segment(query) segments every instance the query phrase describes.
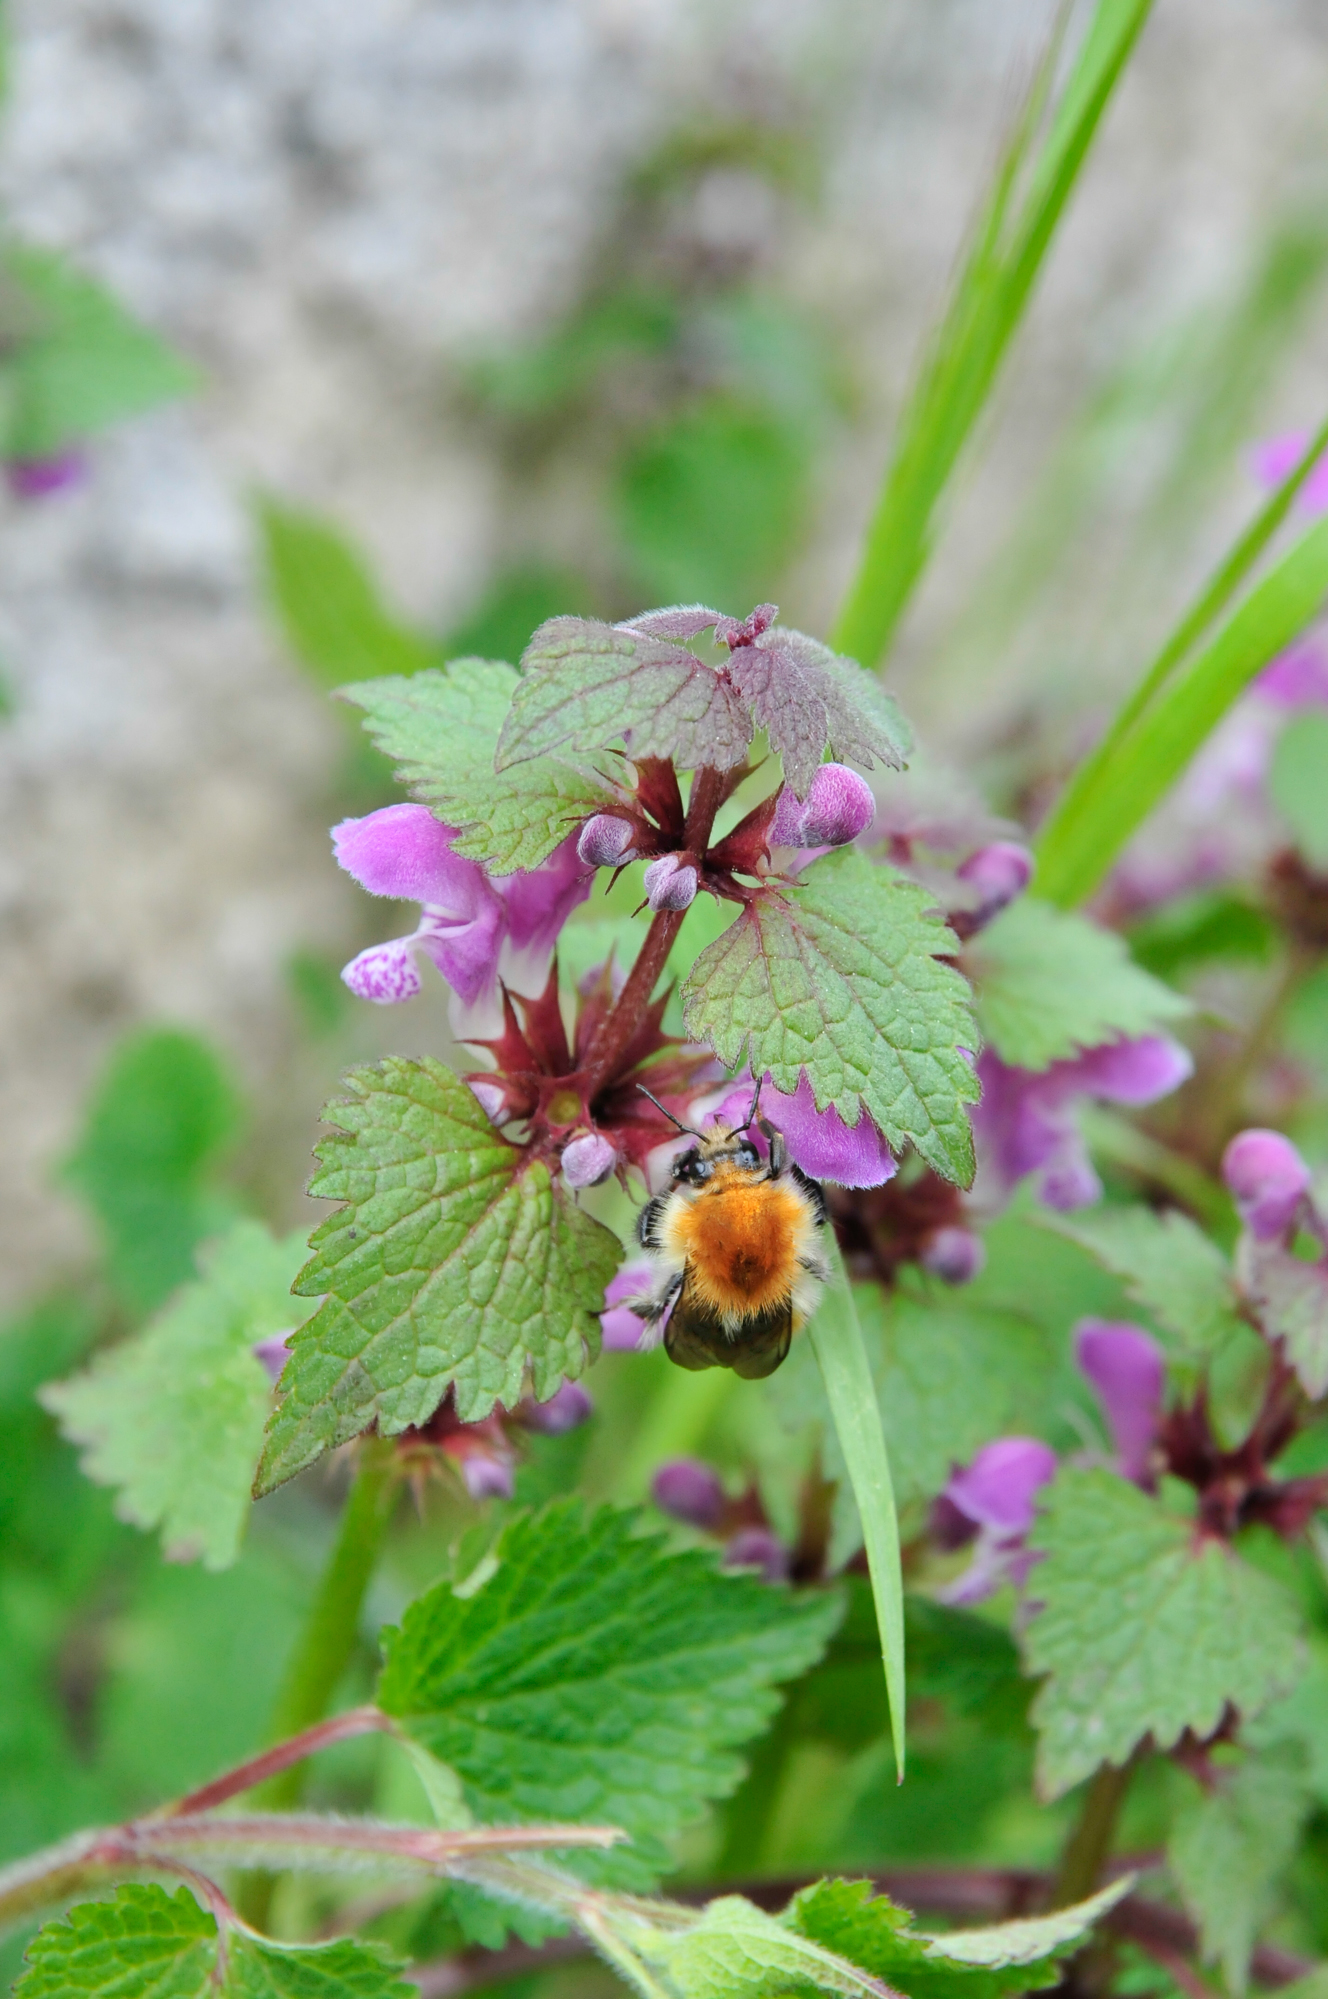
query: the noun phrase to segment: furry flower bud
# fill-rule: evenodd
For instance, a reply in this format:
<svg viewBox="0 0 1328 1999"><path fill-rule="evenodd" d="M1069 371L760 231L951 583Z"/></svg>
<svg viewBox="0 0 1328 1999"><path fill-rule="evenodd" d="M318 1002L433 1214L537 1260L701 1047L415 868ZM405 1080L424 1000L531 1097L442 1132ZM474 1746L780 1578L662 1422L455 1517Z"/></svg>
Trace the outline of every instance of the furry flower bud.
<svg viewBox="0 0 1328 1999"><path fill-rule="evenodd" d="M986 1256L985 1246L977 1235L962 1226L952 1225L935 1229L922 1250L920 1262L929 1272L951 1285L961 1285L973 1281L984 1267Z"/></svg>
<svg viewBox="0 0 1328 1999"><path fill-rule="evenodd" d="M629 821L610 814L600 813L587 820L581 831L577 846L578 857L588 867L617 867L634 858L633 844L635 829Z"/></svg>
<svg viewBox="0 0 1328 1999"><path fill-rule="evenodd" d="M1258 1241L1271 1241L1285 1234L1292 1226L1309 1188L1311 1173L1295 1146L1279 1132L1254 1127L1237 1135L1228 1145L1222 1161L1223 1176L1237 1204L1242 1219Z"/></svg>
<svg viewBox="0 0 1328 1999"><path fill-rule="evenodd" d="M563 1177L569 1187L576 1189L597 1185L603 1182L613 1170L617 1155L613 1144L600 1133L587 1133L571 1140L563 1149L561 1159Z"/></svg>
<svg viewBox="0 0 1328 1999"><path fill-rule="evenodd" d="M984 920L989 920L1027 889L1033 870L1033 856L1026 847L1013 842L997 841L980 848L966 859L957 870L957 877L975 889L980 896L979 913Z"/></svg>
<svg viewBox="0 0 1328 1999"><path fill-rule="evenodd" d="M515 1414L525 1429L546 1435L561 1435L577 1427L593 1413L593 1399L579 1381L564 1380L552 1396L542 1403L529 1398L520 1404Z"/></svg>
<svg viewBox="0 0 1328 1999"><path fill-rule="evenodd" d="M717 1525L724 1510L724 1492L718 1473L700 1460L681 1458L669 1461L659 1467L652 1482L651 1495L656 1506L676 1519L697 1528L710 1529Z"/></svg>
<svg viewBox="0 0 1328 1999"><path fill-rule="evenodd" d="M785 788L779 799L769 837L771 846L818 847L847 845L871 823L877 809L874 796L864 778L844 765L833 763L819 765L804 801L799 801L790 787Z"/></svg>
<svg viewBox="0 0 1328 1999"><path fill-rule="evenodd" d="M681 911L689 907L697 892L698 875L695 867L681 861L677 854L667 854L651 863L644 872L644 884L649 907L655 911Z"/></svg>

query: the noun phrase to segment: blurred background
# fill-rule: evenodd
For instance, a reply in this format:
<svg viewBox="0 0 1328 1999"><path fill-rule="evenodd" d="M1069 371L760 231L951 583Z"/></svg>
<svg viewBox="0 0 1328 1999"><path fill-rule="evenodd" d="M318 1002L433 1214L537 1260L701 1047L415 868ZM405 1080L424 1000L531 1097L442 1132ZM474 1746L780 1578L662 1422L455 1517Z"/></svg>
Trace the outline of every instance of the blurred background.
<svg viewBox="0 0 1328 1999"><path fill-rule="evenodd" d="M239 1174L280 1222L297 1223L315 1110L349 1051L430 1043L442 1011L345 1021L334 973L347 955L391 926L330 864L327 823L388 795L324 690L376 663L331 652L300 613L330 588L362 587L378 671L440 644L514 657L535 621L556 608L614 612L699 595L736 612L773 595L792 623L823 631L849 572L900 394L1052 11L1033 0L725 0L262 0L21 0L10 9L0 186L15 241L63 253L189 364L193 388L92 438L80 480L0 503L0 845L2 1290L9 1305L93 1252L89 1213L61 1179L92 1083L127 1030L162 1021L204 1032L250 1108L229 1126ZM1250 500L1249 441L1311 417L1328 347L1328 19L1313 0L1162 0L1121 89L999 399L999 413L890 672L930 744L979 756L995 803L1017 806L1032 770L1072 750Z"/></svg>

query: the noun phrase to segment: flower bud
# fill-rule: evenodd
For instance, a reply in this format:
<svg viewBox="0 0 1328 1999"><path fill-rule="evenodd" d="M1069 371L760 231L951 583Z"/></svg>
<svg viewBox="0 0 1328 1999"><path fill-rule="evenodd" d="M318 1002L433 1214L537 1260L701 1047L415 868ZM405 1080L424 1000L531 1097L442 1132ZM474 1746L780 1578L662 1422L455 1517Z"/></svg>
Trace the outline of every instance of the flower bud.
<svg viewBox="0 0 1328 1999"><path fill-rule="evenodd" d="M1237 1204L1242 1220L1258 1241L1270 1241L1286 1234L1292 1227L1310 1186L1310 1171L1295 1146L1279 1132L1254 1127L1237 1135L1228 1145L1222 1161L1223 1176Z"/></svg>
<svg viewBox="0 0 1328 1999"><path fill-rule="evenodd" d="M656 1506L680 1521L701 1529L711 1529L718 1524L724 1509L724 1492L718 1474L709 1466L698 1460L682 1458L666 1462L657 1471L652 1482L651 1495Z"/></svg>
<svg viewBox="0 0 1328 1999"><path fill-rule="evenodd" d="M682 911L689 907L697 892L698 876L695 866L682 862L677 854L667 854L651 863L645 870L644 883L648 904L653 911Z"/></svg>
<svg viewBox="0 0 1328 1999"><path fill-rule="evenodd" d="M461 1462L462 1476L468 1492L473 1499L484 1500L492 1498L511 1499L514 1491L514 1475L511 1463L475 1450L466 1455Z"/></svg>
<svg viewBox="0 0 1328 1999"><path fill-rule="evenodd" d="M577 1189L601 1184L613 1170L617 1157L616 1148L600 1133L587 1133L571 1140L563 1149L561 1159L563 1177L569 1187Z"/></svg>
<svg viewBox="0 0 1328 1999"><path fill-rule="evenodd" d="M588 1391L578 1382L564 1379L550 1399L540 1402L528 1398L522 1401L515 1414L525 1428L545 1435L561 1435L577 1427L593 1413L593 1403Z"/></svg>
<svg viewBox="0 0 1328 1999"><path fill-rule="evenodd" d="M948 1284L961 1285L973 1281L984 1268L986 1257L985 1245L978 1236L962 1226L952 1225L935 1229L925 1243L919 1260L924 1268Z"/></svg>
<svg viewBox="0 0 1328 1999"><path fill-rule="evenodd" d="M1027 848L1014 842L997 841L980 848L970 855L957 870L957 878L976 889L980 898L979 913L987 921L1026 890L1033 872L1033 856Z"/></svg>
<svg viewBox="0 0 1328 1999"><path fill-rule="evenodd" d="M468 1086L492 1123L499 1124L505 1121L507 1114L507 1096L504 1087L500 1083L469 1079Z"/></svg>
<svg viewBox="0 0 1328 1999"><path fill-rule="evenodd" d="M815 773L805 801L800 801L787 785L780 796L769 834L770 845L799 847L838 846L852 842L872 821L877 810L874 795L864 779L846 766L833 763L821 765Z"/></svg>
<svg viewBox="0 0 1328 1999"><path fill-rule="evenodd" d="M762 1526L749 1526L739 1530L727 1543L722 1560L723 1568L747 1568L760 1570L766 1582L779 1582L787 1579L790 1563L789 1552L770 1529Z"/></svg>
<svg viewBox="0 0 1328 1999"><path fill-rule="evenodd" d="M253 1343L251 1349L253 1356L264 1368L273 1387L279 1380L289 1356L289 1330L270 1335Z"/></svg>
<svg viewBox="0 0 1328 1999"><path fill-rule="evenodd" d="M629 820L601 812L588 819L582 829L577 845L578 858L585 864L594 867L616 867L634 858L635 829Z"/></svg>

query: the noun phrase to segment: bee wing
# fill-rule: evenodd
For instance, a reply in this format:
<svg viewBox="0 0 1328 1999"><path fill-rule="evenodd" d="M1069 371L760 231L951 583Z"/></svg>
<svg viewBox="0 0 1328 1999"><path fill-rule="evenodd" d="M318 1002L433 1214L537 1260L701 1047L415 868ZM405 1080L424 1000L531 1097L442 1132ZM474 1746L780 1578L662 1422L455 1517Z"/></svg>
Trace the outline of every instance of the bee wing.
<svg viewBox="0 0 1328 1999"><path fill-rule="evenodd" d="M750 1315L735 1332L726 1329L721 1318L696 1300L687 1287L675 1307L663 1337L666 1351L675 1364L694 1371L716 1366L732 1368L741 1378L758 1379L772 1374L788 1355L793 1331L792 1300Z"/></svg>

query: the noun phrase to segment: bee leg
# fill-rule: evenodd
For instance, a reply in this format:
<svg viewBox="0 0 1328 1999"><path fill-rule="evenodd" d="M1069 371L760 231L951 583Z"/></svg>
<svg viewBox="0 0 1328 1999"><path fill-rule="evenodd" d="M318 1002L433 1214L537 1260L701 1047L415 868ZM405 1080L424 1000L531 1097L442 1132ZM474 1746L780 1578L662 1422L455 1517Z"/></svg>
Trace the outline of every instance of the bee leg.
<svg viewBox="0 0 1328 1999"><path fill-rule="evenodd" d="M757 1119L758 1128L769 1144L770 1154L768 1177L772 1179L777 1178L784 1171L787 1164L787 1152L782 1135L764 1118Z"/></svg>
<svg viewBox="0 0 1328 1999"><path fill-rule="evenodd" d="M644 1330L638 1343L638 1351L649 1351L657 1347L664 1333L666 1320L681 1291L684 1279L681 1271L669 1277L662 1288L647 1296L626 1300L626 1308L642 1319Z"/></svg>
<svg viewBox="0 0 1328 1999"><path fill-rule="evenodd" d="M827 1208L823 1190L820 1184L809 1176L796 1164L791 1164L789 1169L791 1176L806 1195L814 1211L816 1226L824 1226L827 1216Z"/></svg>
<svg viewBox="0 0 1328 1999"><path fill-rule="evenodd" d="M663 1194L649 1200L637 1217L636 1229L638 1240L643 1248L651 1249L660 1247L657 1232L658 1224L667 1205L668 1197Z"/></svg>

